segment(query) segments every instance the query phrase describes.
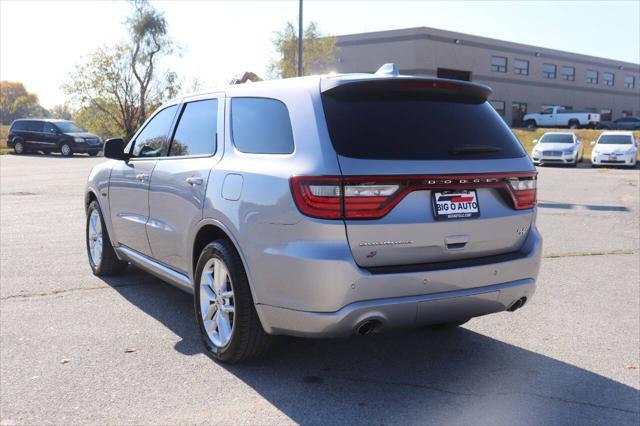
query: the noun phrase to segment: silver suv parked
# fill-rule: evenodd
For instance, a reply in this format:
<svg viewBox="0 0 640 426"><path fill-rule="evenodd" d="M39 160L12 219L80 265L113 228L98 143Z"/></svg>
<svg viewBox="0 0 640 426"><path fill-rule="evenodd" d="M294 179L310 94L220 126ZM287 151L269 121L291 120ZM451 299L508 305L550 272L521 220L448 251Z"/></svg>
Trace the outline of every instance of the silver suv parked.
<svg viewBox="0 0 640 426"><path fill-rule="evenodd" d="M267 351L273 334L318 337L345 336L429 324L460 324L475 316L518 309L533 295L540 262L541 238L535 226L536 172L526 152L487 100L490 88L467 82L397 75L392 65L377 73L308 77L231 86L220 92L182 98L161 107L126 145L120 138L107 141L104 150L109 160L92 169L85 194L87 214L86 237L90 265L97 276L122 272L129 262L194 295L196 318L206 347L214 358L227 362L245 361Z"/></svg>

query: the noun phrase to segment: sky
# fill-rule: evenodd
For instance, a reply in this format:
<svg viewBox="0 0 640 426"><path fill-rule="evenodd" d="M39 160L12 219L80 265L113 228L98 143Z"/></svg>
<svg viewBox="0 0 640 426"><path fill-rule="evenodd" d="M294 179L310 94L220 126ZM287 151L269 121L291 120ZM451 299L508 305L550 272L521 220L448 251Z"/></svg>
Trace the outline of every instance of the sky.
<svg viewBox="0 0 640 426"><path fill-rule="evenodd" d="M611 1L354 1L304 0L304 22L316 21L322 33L336 35L425 26L636 63L640 63L640 0ZM36 1L0 0L0 80L22 81L29 91L37 94L42 105L48 108L65 102L65 96L60 87L68 79L76 64L98 47L126 40L127 35L123 24L129 11L129 5L122 0L82 1ZM249 70L266 77L269 61L275 57L272 41L275 31L281 30L288 20L297 23L298 1L189 1L165 0L152 2L156 8L165 13L171 35L180 47L179 54L167 59L163 65L173 68L187 84L196 78L207 88L225 85L230 79Z"/></svg>

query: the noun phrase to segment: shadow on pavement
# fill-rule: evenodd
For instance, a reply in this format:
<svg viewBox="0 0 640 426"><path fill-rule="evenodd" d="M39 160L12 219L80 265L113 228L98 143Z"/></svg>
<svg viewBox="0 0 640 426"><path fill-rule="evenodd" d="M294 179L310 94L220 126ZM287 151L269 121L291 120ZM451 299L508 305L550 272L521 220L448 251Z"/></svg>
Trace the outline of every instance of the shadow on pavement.
<svg viewBox="0 0 640 426"><path fill-rule="evenodd" d="M511 345L464 328L450 329L429 328L342 339L320 340L279 337L270 358L242 365L222 366L296 423L349 424L355 423L378 424L400 423L426 424L640 424L640 392L632 387L555 359ZM127 300L160 322L182 339L174 348L181 353L191 355L203 352L194 317L191 296L131 266L126 275L105 280Z"/></svg>

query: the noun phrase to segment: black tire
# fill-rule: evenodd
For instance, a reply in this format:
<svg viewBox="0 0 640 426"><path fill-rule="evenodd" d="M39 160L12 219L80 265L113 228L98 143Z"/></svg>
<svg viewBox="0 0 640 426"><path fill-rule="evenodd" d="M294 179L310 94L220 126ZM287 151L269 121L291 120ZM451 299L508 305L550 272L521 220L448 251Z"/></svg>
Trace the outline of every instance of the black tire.
<svg viewBox="0 0 640 426"><path fill-rule="evenodd" d="M92 151L87 153L90 155L88 156L94 157L98 155L98 152Z"/></svg>
<svg viewBox="0 0 640 426"><path fill-rule="evenodd" d="M86 233L86 246L89 263L94 275L99 276L104 276L117 275L121 273L126 269L128 262L122 261L118 259L111 243L101 210L96 200L92 201L87 209L85 235ZM102 257L98 265L95 264L90 253L89 236L90 219L91 213L97 209L102 231Z"/></svg>
<svg viewBox="0 0 640 426"><path fill-rule="evenodd" d="M65 157L69 157L73 155L73 151L71 146L68 143L64 143L60 145L60 149L61 155Z"/></svg>
<svg viewBox="0 0 640 426"><path fill-rule="evenodd" d="M21 155L25 153L26 152L26 148L24 144L21 140L17 140L19 141L14 141L13 147L15 155Z"/></svg>
<svg viewBox="0 0 640 426"><path fill-rule="evenodd" d="M526 127L530 130L534 130L537 128L537 124L535 120L527 120L525 123Z"/></svg>
<svg viewBox="0 0 640 426"><path fill-rule="evenodd" d="M569 129L579 129L580 125L579 122L578 122L574 120L570 120L568 124Z"/></svg>
<svg viewBox="0 0 640 426"><path fill-rule="evenodd" d="M200 256L196 267L194 279L195 283L194 294L195 314L201 336L209 356L218 361L226 363L237 363L263 357L269 350L273 339L265 332L261 324L256 311L244 267L239 255L230 241L225 239L221 239L208 244L203 250ZM200 302L201 277L206 264L212 257L223 261L229 273L234 302L234 310L231 337L228 343L222 347L217 347L207 335L201 311Z"/></svg>

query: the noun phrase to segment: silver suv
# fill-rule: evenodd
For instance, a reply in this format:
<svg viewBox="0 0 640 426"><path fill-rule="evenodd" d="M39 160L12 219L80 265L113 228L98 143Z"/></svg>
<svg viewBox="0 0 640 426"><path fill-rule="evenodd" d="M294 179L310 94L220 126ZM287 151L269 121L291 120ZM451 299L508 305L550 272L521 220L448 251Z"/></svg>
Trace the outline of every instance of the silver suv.
<svg viewBox="0 0 640 426"><path fill-rule="evenodd" d="M307 77L232 86L219 92L182 98L159 108L128 143L116 138L105 143L105 156L111 159L92 170L85 193L87 250L92 271L99 276L123 272L129 262L194 295L196 317L206 348L216 360L235 363L264 354L274 335L328 337L377 332L393 328L437 324L459 325L472 317L519 308L533 295L541 257L541 238L535 226L536 171L523 148L487 100L490 88L467 82L398 75L392 65L376 73Z"/></svg>

